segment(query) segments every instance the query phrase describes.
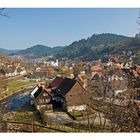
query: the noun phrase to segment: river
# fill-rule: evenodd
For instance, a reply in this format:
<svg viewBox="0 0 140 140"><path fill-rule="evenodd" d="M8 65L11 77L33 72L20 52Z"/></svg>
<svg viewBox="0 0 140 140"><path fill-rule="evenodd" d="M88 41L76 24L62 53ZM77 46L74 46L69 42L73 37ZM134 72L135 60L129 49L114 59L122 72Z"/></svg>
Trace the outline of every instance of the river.
<svg viewBox="0 0 140 140"><path fill-rule="evenodd" d="M2 100L0 100L0 107L2 107L4 109L4 113L9 112L11 112L19 109L24 106L28 103L29 103L30 99L30 94L33 89L34 88L28 88L30 89L26 89L23 91L18 92L10 96L9 96L6 98Z"/></svg>

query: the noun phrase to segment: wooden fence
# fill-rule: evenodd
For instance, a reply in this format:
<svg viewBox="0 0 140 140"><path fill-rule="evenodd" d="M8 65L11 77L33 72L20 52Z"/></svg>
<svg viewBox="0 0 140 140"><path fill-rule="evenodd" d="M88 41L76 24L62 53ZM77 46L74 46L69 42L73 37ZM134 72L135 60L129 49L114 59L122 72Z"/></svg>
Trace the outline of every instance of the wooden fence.
<svg viewBox="0 0 140 140"><path fill-rule="evenodd" d="M30 132L28 133L35 132L65 132L65 133L68 131L63 130L50 127L42 125L40 125L32 123L28 123L14 122L0 122L0 132ZM16 125L14 128L10 127L11 123L12 125ZM44 129L44 131L41 130Z"/></svg>
<svg viewBox="0 0 140 140"><path fill-rule="evenodd" d="M5 122L0 122L0 132L25 132L29 133L38 132L60 132L64 133L75 132L83 132L81 133L85 132L83 133L94 132L90 130L89 132L89 129L84 127L80 128L79 124L73 124L72 127L71 127L64 125L57 125L47 124L46 126L32 123L24 123L20 122L4 121Z"/></svg>

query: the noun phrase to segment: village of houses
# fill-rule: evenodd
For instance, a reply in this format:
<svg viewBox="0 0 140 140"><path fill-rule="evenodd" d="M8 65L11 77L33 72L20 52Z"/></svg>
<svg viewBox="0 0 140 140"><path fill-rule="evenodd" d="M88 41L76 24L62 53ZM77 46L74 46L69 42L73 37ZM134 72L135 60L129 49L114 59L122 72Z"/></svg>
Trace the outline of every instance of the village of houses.
<svg viewBox="0 0 140 140"><path fill-rule="evenodd" d="M102 129L105 129L106 126L110 128L110 131L127 131L131 132L136 131L140 131L140 124L138 120L140 116L140 66L133 63L133 60L123 61L119 57L110 55L107 61L103 63L100 59L95 61L67 60L58 60L52 61L45 57L36 59L32 58L24 59L20 58L18 59L2 57L0 60L0 77L1 87L3 94L5 91L3 90L8 90L9 81L23 82L27 82L31 84L30 86L31 89L29 93L30 97L28 101L25 101L24 105L28 104L36 109L39 115L43 123L65 125L72 127L73 123L78 124L80 129L90 129L90 131L94 131L96 125L99 126L99 125L103 126ZM4 96L0 98L0 108L2 105L2 101L7 98L17 93L12 92L10 95ZM20 94L29 87L20 85L20 89L19 89ZM19 104L23 102L21 97ZM8 111L3 114L3 119L5 119L4 116ZM3 78L5 82L1 82ZM6 82L7 84L3 84Z"/></svg>

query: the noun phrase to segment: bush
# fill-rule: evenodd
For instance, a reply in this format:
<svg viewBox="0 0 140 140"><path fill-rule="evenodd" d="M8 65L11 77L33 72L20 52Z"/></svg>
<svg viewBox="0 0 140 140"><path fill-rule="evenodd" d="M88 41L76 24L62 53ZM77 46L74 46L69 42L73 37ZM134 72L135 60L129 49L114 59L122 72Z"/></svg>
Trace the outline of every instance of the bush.
<svg viewBox="0 0 140 140"><path fill-rule="evenodd" d="M80 117L83 116L82 112L78 111L75 111L71 112L72 115L76 117Z"/></svg>

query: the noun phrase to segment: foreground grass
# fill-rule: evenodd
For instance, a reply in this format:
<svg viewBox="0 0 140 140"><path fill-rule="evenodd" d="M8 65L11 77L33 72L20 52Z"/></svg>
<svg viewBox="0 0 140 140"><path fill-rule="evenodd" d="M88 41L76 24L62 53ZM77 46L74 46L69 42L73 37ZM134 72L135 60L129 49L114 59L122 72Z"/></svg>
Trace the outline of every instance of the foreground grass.
<svg viewBox="0 0 140 140"><path fill-rule="evenodd" d="M80 129L76 129L68 126L62 125L49 124L45 124L45 125L39 122L39 120L35 117L34 112L30 111L13 111L15 112L10 112L5 114L3 117L3 121L10 122L12 122L27 123L34 124L35 126L34 131L37 132L62 132L60 131L69 132L90 132L85 130ZM17 129L24 132L24 131L28 130L26 131L32 131L32 125L18 124L18 123L16 124L9 124L10 129ZM37 125L48 127L48 128L39 127L37 126L36 128L36 124Z"/></svg>
<svg viewBox="0 0 140 140"><path fill-rule="evenodd" d="M88 126L78 124L78 122L76 121L72 124L68 125L60 124L52 124L47 121L46 123L43 123L42 120L39 115L36 114L36 110L31 106L29 104L15 111L6 113L3 115L3 119L1 120L8 122L18 122L16 123L10 123L8 124L8 128L12 129L13 131L11 132L16 132L14 130L19 130L21 132L33 132L31 131L38 132L74 132L72 133L78 132L82 133L93 132L110 132L112 131L108 128L104 128L98 125L93 125L95 126L91 127L90 132ZM31 125L25 124L23 123L28 123ZM19 124L22 123L24 124ZM34 129L33 127L34 125ZM12 131L8 131L10 132ZM46 127L43 127L44 126Z"/></svg>
<svg viewBox="0 0 140 140"><path fill-rule="evenodd" d="M84 129L76 128L72 126L68 126L59 124L60 125L56 124L52 124L48 122L47 123L43 123L42 120L39 115L36 114L36 110L31 106L29 104L27 105L26 105L20 109L19 109L16 111L6 113L3 115L3 119L1 120L8 122L18 122L16 125L16 123L8 124L8 129L9 127L14 130L15 129L17 129L24 132L27 131L33 132L32 131L33 127L32 127L32 124L35 125L34 131L37 132L90 132ZM18 123L27 123L31 124L31 125L19 124ZM44 127L40 127L40 126L46 126ZM36 125L41 125L39 126L38 126Z"/></svg>
<svg viewBox="0 0 140 140"><path fill-rule="evenodd" d="M20 89L25 88L27 86L31 86L29 85L35 84L27 81L14 81L10 83L8 89L9 87L9 92L16 92Z"/></svg>
<svg viewBox="0 0 140 140"><path fill-rule="evenodd" d="M4 92L6 90L4 88L0 88L0 93Z"/></svg>
<svg viewBox="0 0 140 140"><path fill-rule="evenodd" d="M80 127L76 126L70 126L54 124L45 124L45 125L39 122L34 115L34 113L30 111L23 111L25 112L17 111L13 111L15 112L8 113L4 115L4 121L8 122L12 122L27 123L34 124L35 128L34 126L34 132L66 132L70 133L68 132L75 133L86 133L93 132L91 133L98 132L111 132L110 128L100 128L102 127L98 125L94 126L94 129L87 130L89 129L79 126ZM24 132L25 131L27 132L28 131L32 132L32 125L28 125L22 124L24 125L18 124L9 124L9 127L13 129L17 129ZM42 127L40 127L37 125L44 126L44 128Z"/></svg>

